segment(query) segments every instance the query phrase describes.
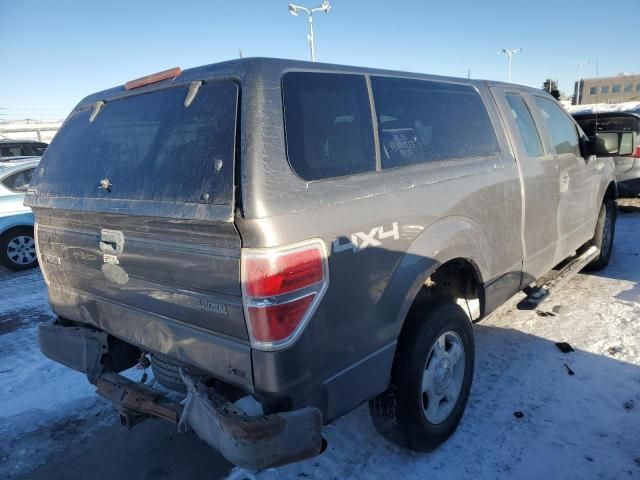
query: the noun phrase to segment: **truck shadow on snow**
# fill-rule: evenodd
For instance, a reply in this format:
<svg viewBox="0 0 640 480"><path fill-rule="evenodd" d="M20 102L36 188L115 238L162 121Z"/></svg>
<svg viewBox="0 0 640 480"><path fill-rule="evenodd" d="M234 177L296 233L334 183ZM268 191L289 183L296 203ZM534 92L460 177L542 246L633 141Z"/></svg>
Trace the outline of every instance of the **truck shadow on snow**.
<svg viewBox="0 0 640 480"><path fill-rule="evenodd" d="M617 222L612 257L609 266L600 272L594 272L593 275L604 278L633 282L628 289L616 294L615 298L622 301L635 302L640 303L640 218L637 213L619 213Z"/></svg>

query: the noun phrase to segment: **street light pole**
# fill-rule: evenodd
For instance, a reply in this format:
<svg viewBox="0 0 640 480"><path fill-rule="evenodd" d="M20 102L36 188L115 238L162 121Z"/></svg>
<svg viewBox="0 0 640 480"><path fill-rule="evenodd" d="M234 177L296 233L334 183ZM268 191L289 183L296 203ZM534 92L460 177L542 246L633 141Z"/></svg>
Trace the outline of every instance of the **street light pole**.
<svg viewBox="0 0 640 480"><path fill-rule="evenodd" d="M508 49L506 48L499 51L498 50L498 54L504 54L508 56L508 82L511 82L512 62L512 57L516 54L520 53L524 50L522 48Z"/></svg>
<svg viewBox="0 0 640 480"><path fill-rule="evenodd" d="M331 7L328 0L324 0L320 6L309 9L305 7L293 4L288 5L289 12L294 16L298 16L300 11L307 13L308 17L309 32L307 36L307 39L309 43L311 56L311 61L315 63L315 46L314 42L313 19L313 13L318 11L322 11L328 13Z"/></svg>
<svg viewBox="0 0 640 480"><path fill-rule="evenodd" d="M311 61L315 63L315 49L314 42L313 21L313 16L312 11L308 16L309 32L308 36L308 40L310 45L311 57Z"/></svg>
<svg viewBox="0 0 640 480"><path fill-rule="evenodd" d="M591 63L590 62L590 60L584 60L586 61L581 61L570 64L578 67L578 81L576 91L576 105L580 105L580 94L582 75L582 69L583 65Z"/></svg>

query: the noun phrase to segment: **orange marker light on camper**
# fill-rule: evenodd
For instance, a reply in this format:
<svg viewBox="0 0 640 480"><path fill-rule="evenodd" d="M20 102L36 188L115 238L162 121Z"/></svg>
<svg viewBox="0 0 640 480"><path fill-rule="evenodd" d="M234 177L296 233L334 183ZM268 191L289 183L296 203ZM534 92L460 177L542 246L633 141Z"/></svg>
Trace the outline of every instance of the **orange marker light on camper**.
<svg viewBox="0 0 640 480"><path fill-rule="evenodd" d="M125 90L129 90L141 87L147 85L159 82L163 80L169 79L173 79L181 74L181 70L178 66L170 69L159 72L143 77L126 82L124 86Z"/></svg>

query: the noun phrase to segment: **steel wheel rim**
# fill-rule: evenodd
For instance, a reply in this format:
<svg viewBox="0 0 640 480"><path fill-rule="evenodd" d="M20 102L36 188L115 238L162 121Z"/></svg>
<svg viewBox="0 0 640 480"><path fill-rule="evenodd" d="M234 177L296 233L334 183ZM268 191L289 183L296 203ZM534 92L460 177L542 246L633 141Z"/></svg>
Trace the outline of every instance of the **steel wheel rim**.
<svg viewBox="0 0 640 480"><path fill-rule="evenodd" d="M447 331L441 335L432 346L428 354L422 381L421 397L423 413L428 421L432 424L442 423L452 412L459 398L465 373L465 353L463 344L459 335L453 331Z"/></svg>
<svg viewBox="0 0 640 480"><path fill-rule="evenodd" d="M6 254L10 261L16 265L25 266L35 262L36 258L35 242L33 237L22 235L13 238L7 243Z"/></svg>

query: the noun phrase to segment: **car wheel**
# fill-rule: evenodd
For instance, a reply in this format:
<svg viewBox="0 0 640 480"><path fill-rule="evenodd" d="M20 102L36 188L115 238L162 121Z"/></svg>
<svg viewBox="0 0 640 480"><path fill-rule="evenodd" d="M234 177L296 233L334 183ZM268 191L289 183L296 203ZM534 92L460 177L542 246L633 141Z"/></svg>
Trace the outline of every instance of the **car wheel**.
<svg viewBox="0 0 640 480"><path fill-rule="evenodd" d="M601 206L599 213L594 236L589 245L597 246L600 251L599 255L586 268L590 270L600 270L605 268L609 263L612 253L614 240L616 219L617 219L617 211L616 202L609 200L605 200Z"/></svg>
<svg viewBox="0 0 640 480"><path fill-rule="evenodd" d="M390 388L370 401L369 406L373 422L377 430L387 439L404 447L419 451L431 451L445 441L456 429L462 417L468 400L473 376L475 351L472 325L466 313L456 304L450 301L439 301L423 311L412 314L399 339Z"/></svg>
<svg viewBox="0 0 640 480"><path fill-rule="evenodd" d="M17 271L26 270L37 266L37 259L33 229L28 227L19 227L9 231L0 236L0 262L7 268Z"/></svg>

